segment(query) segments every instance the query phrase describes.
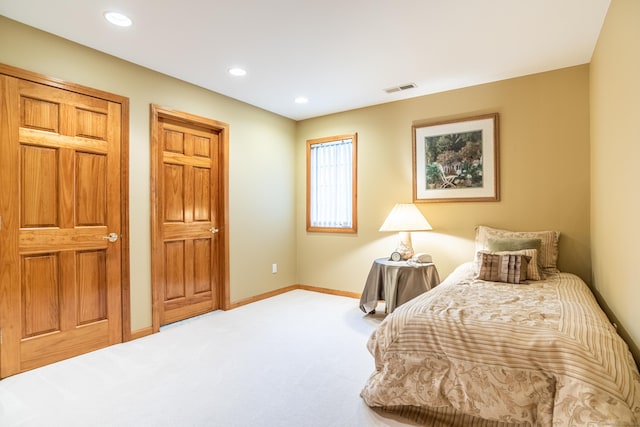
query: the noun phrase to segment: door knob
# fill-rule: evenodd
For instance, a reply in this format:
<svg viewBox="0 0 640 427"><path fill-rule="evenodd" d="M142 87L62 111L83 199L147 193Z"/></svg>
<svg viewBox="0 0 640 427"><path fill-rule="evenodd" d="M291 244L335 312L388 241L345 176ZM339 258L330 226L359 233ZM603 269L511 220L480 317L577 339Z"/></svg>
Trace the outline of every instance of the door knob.
<svg viewBox="0 0 640 427"><path fill-rule="evenodd" d="M101 237L105 240L107 240L112 243L117 241L118 239L118 234L114 232L113 232L106 236Z"/></svg>
<svg viewBox="0 0 640 427"><path fill-rule="evenodd" d="M211 227L209 231L213 234L214 234L219 232L219 229L214 227Z"/></svg>

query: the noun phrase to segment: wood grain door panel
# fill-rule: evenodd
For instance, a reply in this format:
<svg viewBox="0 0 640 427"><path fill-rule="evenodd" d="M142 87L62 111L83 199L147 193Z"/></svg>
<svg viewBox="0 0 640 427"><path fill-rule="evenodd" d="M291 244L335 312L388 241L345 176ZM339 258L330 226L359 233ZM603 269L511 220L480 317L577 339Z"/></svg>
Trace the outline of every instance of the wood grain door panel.
<svg viewBox="0 0 640 427"><path fill-rule="evenodd" d="M3 255L9 255L8 262L3 262L3 269L8 269L0 277L0 291L5 301L0 303L2 332L2 344L0 348L0 376L4 377L122 341L122 247L120 239L110 242L104 238L112 231L121 236L121 181L122 107L119 103L45 84L3 75L0 99L4 114L1 119L3 160L1 166L7 168L0 176L2 187L10 193L1 199L4 238L0 248Z"/></svg>
<svg viewBox="0 0 640 427"><path fill-rule="evenodd" d="M212 178L217 172L217 165L211 155L218 143L217 133L212 130L203 130L188 124L178 124L172 121L162 121L160 133L163 148L162 157L163 178L161 182L164 189L162 202L164 206L162 224L168 227L166 234L162 229L164 244L164 264L165 272L161 324L169 323L219 308L217 293L211 291L216 287L217 276L212 274L212 260L216 236L211 230L216 228L212 220L216 216L211 187L217 183Z"/></svg>
<svg viewBox="0 0 640 427"><path fill-rule="evenodd" d="M156 311L154 315L154 329L162 325L220 308L222 296L225 292L225 279L224 265L219 259L226 259L226 244L223 217L225 195L222 178L225 167L220 162L226 151L226 125L182 113L164 112L158 114L159 109L152 106L152 184L153 204L152 230L154 293Z"/></svg>

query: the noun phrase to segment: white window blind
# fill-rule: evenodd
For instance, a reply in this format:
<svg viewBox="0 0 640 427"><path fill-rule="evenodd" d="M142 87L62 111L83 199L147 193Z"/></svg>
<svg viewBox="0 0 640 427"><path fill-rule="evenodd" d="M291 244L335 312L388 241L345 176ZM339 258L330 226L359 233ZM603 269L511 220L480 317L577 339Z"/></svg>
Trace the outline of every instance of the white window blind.
<svg viewBox="0 0 640 427"><path fill-rule="evenodd" d="M311 145L310 153L310 221L312 227L341 228L352 228L352 222L352 145L352 138Z"/></svg>

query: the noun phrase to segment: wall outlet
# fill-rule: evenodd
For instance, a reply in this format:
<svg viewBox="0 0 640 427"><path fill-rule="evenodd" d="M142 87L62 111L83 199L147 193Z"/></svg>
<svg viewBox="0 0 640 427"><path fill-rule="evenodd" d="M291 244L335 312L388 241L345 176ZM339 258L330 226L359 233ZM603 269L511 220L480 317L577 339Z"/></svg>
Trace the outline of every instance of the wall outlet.
<svg viewBox="0 0 640 427"><path fill-rule="evenodd" d="M278 267L277 263L273 263L272 266L272 273L274 274L278 272Z"/></svg>

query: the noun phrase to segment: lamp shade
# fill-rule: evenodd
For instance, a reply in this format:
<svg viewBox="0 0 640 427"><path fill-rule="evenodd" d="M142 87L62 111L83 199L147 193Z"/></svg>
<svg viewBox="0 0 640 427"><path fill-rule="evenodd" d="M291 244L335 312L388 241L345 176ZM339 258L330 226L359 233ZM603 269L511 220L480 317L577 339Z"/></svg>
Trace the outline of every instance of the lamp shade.
<svg viewBox="0 0 640 427"><path fill-rule="evenodd" d="M414 204L396 204L378 231L397 232L422 231L432 230L431 226L424 216Z"/></svg>

